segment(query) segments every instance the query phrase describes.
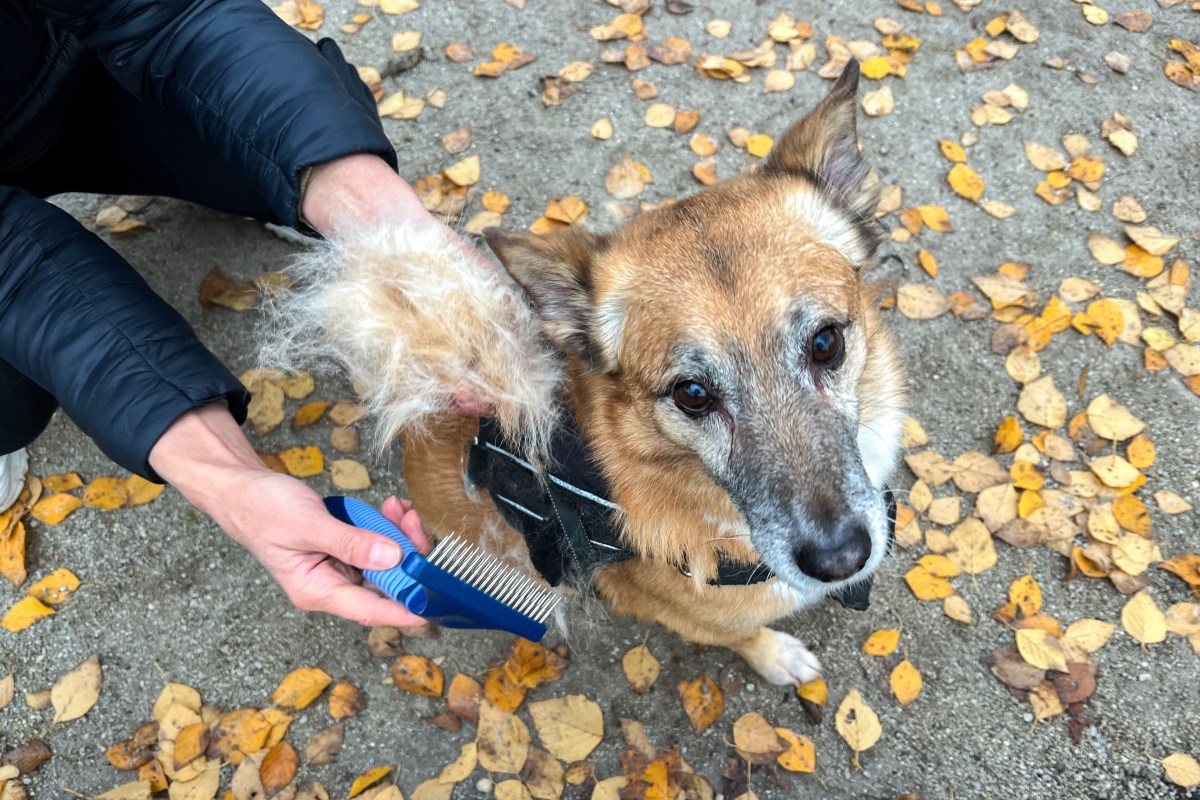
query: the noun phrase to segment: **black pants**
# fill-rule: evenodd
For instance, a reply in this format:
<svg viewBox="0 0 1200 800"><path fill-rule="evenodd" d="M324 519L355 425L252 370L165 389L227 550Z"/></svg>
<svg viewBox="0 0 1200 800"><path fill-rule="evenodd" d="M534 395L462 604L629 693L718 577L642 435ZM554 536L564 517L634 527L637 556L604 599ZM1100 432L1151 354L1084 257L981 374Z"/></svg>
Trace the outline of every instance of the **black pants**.
<svg viewBox="0 0 1200 800"><path fill-rule="evenodd" d="M142 102L121 88L96 60L91 66L86 89L69 103L63 103L63 113L69 116L64 135L34 164L14 175L0 176L0 185L25 190L13 201L30 207L21 210L40 216L56 215L59 229L80 225L56 207L37 199L64 192L153 195L178 198L237 215L268 221L279 221L243 176L229 167L187 126L160 109ZM59 403L49 392L0 358L0 456L28 445L44 430ZM374 113L374 99L336 47L321 43L320 52L334 67L353 97ZM77 252L79 262L96 260L97 252ZM88 246L108 250L98 239ZM106 259L120 258L109 249ZM8 255L0 247L0 261Z"/></svg>

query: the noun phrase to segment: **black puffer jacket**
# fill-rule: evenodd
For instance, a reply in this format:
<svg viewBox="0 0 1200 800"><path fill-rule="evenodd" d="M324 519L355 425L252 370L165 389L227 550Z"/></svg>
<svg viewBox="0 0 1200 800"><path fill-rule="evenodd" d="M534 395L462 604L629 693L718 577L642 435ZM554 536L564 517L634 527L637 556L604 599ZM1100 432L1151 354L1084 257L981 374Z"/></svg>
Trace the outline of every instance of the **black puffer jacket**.
<svg viewBox="0 0 1200 800"><path fill-rule="evenodd" d="M250 186L279 221L296 226L303 169L352 153L377 153L395 166L395 155L368 100L353 97L330 59L305 38L278 20L262 0L0 0L0 362L47 390L112 459L129 469L154 478L146 458L161 432L184 411L223 397L230 400L236 417L244 418L246 398L243 388L196 339L188 324L150 291L117 256L54 209L21 190L21 172L48 155L67 123L64 111L85 89L80 73L101 64L129 93L181 120ZM96 255L94 259L69 258L70 272L61 268L63 247ZM5 398L0 396L0 426L5 425Z"/></svg>

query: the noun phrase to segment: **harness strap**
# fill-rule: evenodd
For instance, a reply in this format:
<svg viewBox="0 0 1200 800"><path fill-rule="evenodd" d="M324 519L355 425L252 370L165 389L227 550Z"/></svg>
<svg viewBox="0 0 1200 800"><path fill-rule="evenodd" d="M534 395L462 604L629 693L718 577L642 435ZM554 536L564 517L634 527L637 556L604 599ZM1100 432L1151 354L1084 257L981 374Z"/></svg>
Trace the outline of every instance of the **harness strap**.
<svg viewBox="0 0 1200 800"><path fill-rule="evenodd" d="M550 450L554 470L543 473L509 450L494 419L481 418L479 434L471 444L467 465L467 478L473 486L486 489L505 521L525 536L533 565L552 586L568 580L580 587L589 585L595 569L639 557L620 543L619 523L620 507L608 499L608 487L569 416L555 433ZM709 585L734 586L756 584L777 577L764 562L748 563L720 557L716 577L709 579ZM863 611L869 604L870 578L831 595L845 607ZM889 552L894 542L895 495L885 488L889 525ZM686 565L676 565L684 576L692 577Z"/></svg>

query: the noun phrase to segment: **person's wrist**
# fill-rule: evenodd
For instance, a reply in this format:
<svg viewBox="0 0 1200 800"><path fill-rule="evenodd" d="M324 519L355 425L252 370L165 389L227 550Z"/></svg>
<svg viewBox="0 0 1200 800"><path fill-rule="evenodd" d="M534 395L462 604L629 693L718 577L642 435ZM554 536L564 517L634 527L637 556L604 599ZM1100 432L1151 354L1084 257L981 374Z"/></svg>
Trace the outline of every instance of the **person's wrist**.
<svg viewBox="0 0 1200 800"><path fill-rule="evenodd" d="M341 233L354 228L369 227L390 218L433 222L433 218L425 208L416 192L381 158L372 154L353 154L311 167L301 200L300 212L303 219L326 238L335 238Z"/></svg>
<svg viewBox="0 0 1200 800"><path fill-rule="evenodd" d="M150 464L159 475L178 490L196 507L215 518L220 518L221 498L248 480L270 471L257 455L223 401L189 411L176 420L158 440L149 453Z"/></svg>

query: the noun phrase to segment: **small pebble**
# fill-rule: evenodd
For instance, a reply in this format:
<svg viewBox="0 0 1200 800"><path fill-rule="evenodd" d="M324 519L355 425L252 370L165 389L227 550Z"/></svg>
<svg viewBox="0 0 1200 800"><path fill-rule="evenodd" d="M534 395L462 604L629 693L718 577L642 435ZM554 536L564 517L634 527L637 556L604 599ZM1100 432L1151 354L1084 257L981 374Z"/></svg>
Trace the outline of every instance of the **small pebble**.
<svg viewBox="0 0 1200 800"><path fill-rule="evenodd" d="M481 794L491 794L494 787L494 782L489 778L484 777L478 780L475 786L477 792Z"/></svg>

